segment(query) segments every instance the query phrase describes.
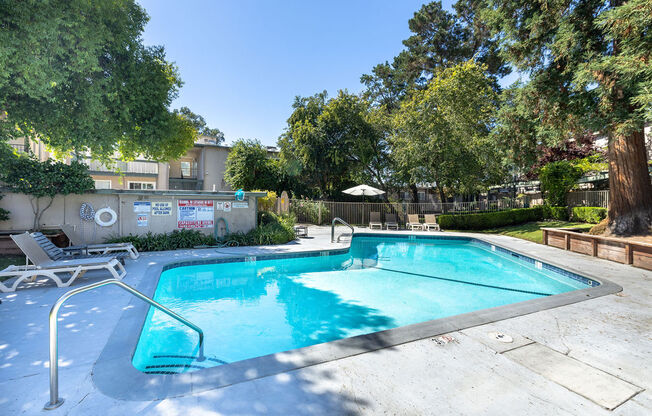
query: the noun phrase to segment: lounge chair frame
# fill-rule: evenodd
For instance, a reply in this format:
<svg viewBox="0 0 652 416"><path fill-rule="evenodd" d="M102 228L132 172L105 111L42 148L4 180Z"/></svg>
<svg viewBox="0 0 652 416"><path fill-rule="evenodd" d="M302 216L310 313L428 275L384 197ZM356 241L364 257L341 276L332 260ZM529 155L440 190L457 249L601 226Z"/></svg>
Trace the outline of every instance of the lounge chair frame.
<svg viewBox="0 0 652 416"><path fill-rule="evenodd" d="M390 213L392 214L386 214L385 228L388 230L393 227L395 230L399 230L399 224L396 219L396 214Z"/></svg>
<svg viewBox="0 0 652 416"><path fill-rule="evenodd" d="M433 214L426 214L424 220L424 222L423 227L428 231L434 230L437 231L441 231L439 225L436 221L436 216Z"/></svg>
<svg viewBox="0 0 652 416"><path fill-rule="evenodd" d="M381 231L383 229L383 225L381 221L381 216L380 212L371 212L370 214L369 229L374 229L374 227L378 227Z"/></svg>
<svg viewBox="0 0 652 416"><path fill-rule="evenodd" d="M420 231L424 230L423 223L422 225L419 221L418 214L408 214L408 221L406 224L406 228L410 229L411 231L420 230ZM416 222L413 220L416 219Z"/></svg>
<svg viewBox="0 0 652 416"><path fill-rule="evenodd" d="M139 253L132 243L115 243L93 244L84 244L72 225L68 224L61 224L60 228L66 235L72 244L72 246L66 248L66 250L78 250L90 254L108 254L116 252L127 252L132 259L138 259L140 255Z"/></svg>
<svg viewBox="0 0 652 416"><path fill-rule="evenodd" d="M39 275L52 279L60 287L68 287L78 278L82 276L89 270L107 270L115 279L120 280L126 275L126 270L119 260L114 257L98 257L92 258L52 260L48 254L37 242L31 234L27 233L10 236L16 244L31 261L34 265L10 266L0 272L0 277L17 278L8 286L0 281L0 292L14 292L21 282L26 281L34 282ZM69 274L67 280L63 280L56 273Z"/></svg>

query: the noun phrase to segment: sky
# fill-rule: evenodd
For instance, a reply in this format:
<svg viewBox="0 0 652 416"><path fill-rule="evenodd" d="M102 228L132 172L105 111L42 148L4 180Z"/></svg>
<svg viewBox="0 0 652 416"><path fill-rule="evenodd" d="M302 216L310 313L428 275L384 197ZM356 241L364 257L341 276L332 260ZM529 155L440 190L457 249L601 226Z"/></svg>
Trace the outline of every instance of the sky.
<svg viewBox="0 0 652 416"><path fill-rule="evenodd" d="M209 127L224 131L227 144L240 138L259 139L264 145L274 145L285 127L295 96L309 96L324 90L334 97L341 88L353 93L361 92L360 76L371 71L376 64L393 59L403 48L402 41L410 36L408 21L423 4L424 0L330 0L324 1L296 0L138 0L151 17L143 35L144 45L164 45L168 61L176 62L184 84L171 108L188 107L205 118ZM444 0L444 7L452 11L453 0Z"/></svg>
<svg viewBox="0 0 652 416"><path fill-rule="evenodd" d="M209 126L223 131L228 144L239 138L260 139L263 144L274 145L285 127L295 95L308 96L324 90L334 97L340 88L356 93L361 90L360 75L370 72L374 65L390 60L403 49L401 41L409 36L408 21L424 0L330 0L326 1L262 0L213 1L207 0L139 0L151 18L143 35L145 45L164 45L168 59L178 66L184 84L171 108L186 106L206 119Z"/></svg>

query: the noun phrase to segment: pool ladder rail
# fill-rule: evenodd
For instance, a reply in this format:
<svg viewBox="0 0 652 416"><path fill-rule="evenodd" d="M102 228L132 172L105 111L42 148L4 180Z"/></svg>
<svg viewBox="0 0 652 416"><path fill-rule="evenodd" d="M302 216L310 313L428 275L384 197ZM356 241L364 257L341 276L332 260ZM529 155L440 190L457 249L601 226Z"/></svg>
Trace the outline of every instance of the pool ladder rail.
<svg viewBox="0 0 652 416"><path fill-rule="evenodd" d="M354 231L354 227L349 224L342 219L338 217L336 217L332 220L331 229L331 243L340 242L341 237L346 237L350 236L352 240ZM335 226L337 222L338 222L350 228L351 232L350 234L347 233L341 234L337 237L337 241L335 238Z"/></svg>
<svg viewBox="0 0 652 416"><path fill-rule="evenodd" d="M197 360L202 361L205 359L204 352L204 332L196 325L128 285L116 279L108 279L102 281L78 288L70 291L61 296L54 304L49 314L49 349L50 401L45 404L44 410L52 410L62 405L65 399L58 397L58 344L57 340L58 326L58 311L65 301L74 295L104 286L114 284L187 326L196 331L199 336L199 353Z"/></svg>

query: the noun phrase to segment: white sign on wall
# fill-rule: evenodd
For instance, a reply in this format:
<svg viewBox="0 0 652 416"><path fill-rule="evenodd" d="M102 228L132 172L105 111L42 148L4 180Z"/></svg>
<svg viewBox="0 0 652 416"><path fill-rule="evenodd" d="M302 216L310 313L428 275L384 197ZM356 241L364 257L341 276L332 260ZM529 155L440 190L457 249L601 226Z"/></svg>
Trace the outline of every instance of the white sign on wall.
<svg viewBox="0 0 652 416"><path fill-rule="evenodd" d="M170 202L152 202L152 215L155 216L170 216L172 213L172 203Z"/></svg>
<svg viewBox="0 0 652 416"><path fill-rule="evenodd" d="M146 214L142 214L137 216L137 223L138 227L147 227L148 225L148 215Z"/></svg>
<svg viewBox="0 0 652 416"><path fill-rule="evenodd" d="M233 208L248 208L248 202L246 201L244 202L233 202L232 205Z"/></svg>
<svg viewBox="0 0 652 416"><path fill-rule="evenodd" d="M134 213L149 213L150 211L151 203L148 201L137 201L133 202L133 209Z"/></svg>
<svg viewBox="0 0 652 416"><path fill-rule="evenodd" d="M232 204L233 203L229 201L225 201L224 204L224 211L226 212L230 212L231 210Z"/></svg>
<svg viewBox="0 0 652 416"><path fill-rule="evenodd" d="M224 202L222 201L216 201L215 204L215 210L219 211L223 211L224 209Z"/></svg>

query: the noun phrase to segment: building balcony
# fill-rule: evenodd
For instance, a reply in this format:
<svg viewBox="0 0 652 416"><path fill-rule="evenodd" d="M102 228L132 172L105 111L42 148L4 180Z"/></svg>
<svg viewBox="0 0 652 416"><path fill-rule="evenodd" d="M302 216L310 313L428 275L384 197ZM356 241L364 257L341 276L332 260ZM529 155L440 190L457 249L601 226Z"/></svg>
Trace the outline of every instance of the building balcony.
<svg viewBox="0 0 652 416"><path fill-rule="evenodd" d="M92 172L103 172L119 174L129 174L152 175L158 175L158 163L149 161L130 161L126 162L122 161L114 161L114 164L108 167L100 162L89 159L82 159L81 161L89 166L89 170Z"/></svg>

